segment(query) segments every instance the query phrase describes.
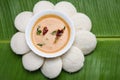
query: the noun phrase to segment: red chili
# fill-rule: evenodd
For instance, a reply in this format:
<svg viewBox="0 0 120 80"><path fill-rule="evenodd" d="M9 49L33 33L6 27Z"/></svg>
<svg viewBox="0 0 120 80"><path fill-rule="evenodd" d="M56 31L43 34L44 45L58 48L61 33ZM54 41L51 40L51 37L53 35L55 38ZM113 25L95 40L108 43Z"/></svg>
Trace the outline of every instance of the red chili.
<svg viewBox="0 0 120 80"><path fill-rule="evenodd" d="M62 35L64 31L64 29L60 30L57 30L56 37L54 43L58 42L57 41Z"/></svg>
<svg viewBox="0 0 120 80"><path fill-rule="evenodd" d="M56 36L58 37L62 36L63 32L63 30L58 30Z"/></svg>
<svg viewBox="0 0 120 80"><path fill-rule="evenodd" d="M46 27L44 27L43 30L43 35L44 35L48 32L48 28Z"/></svg>

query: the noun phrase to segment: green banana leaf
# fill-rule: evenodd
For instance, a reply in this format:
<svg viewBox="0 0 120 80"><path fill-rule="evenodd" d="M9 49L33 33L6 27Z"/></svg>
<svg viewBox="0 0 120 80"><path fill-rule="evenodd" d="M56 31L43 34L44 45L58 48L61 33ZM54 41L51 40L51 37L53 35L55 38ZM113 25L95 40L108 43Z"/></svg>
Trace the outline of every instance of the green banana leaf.
<svg viewBox="0 0 120 80"><path fill-rule="evenodd" d="M84 13L88 15L92 21L93 26L92 27L92 32L97 36L97 40L98 42L97 47L94 52L85 58L86 60L83 68L79 71L75 73L68 73L63 70L59 76L55 79L53 80L120 80L120 0L66 0L72 3L77 9L78 12L80 12ZM33 72L29 72L24 69L22 65L21 56L15 55L11 49L10 46L10 40L13 34L17 32L17 31L14 26L14 20L17 14L23 11L32 11L34 4L38 2L40 0L0 0L0 80L48 80L40 71L40 70ZM48 0L55 4L62 0Z"/></svg>

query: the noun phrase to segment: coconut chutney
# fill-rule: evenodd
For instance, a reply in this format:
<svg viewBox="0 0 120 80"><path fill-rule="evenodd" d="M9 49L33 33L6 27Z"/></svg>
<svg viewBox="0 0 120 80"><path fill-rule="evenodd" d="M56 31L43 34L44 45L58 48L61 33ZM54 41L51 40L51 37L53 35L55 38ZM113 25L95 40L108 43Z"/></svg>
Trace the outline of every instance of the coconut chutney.
<svg viewBox="0 0 120 80"><path fill-rule="evenodd" d="M31 33L31 37L33 45L39 50L47 53L54 53L59 51L65 47L69 40L70 36L70 30L69 26L66 22L65 20L58 16L57 15L49 14L50 15L45 15L39 18L35 23L32 29Z"/></svg>

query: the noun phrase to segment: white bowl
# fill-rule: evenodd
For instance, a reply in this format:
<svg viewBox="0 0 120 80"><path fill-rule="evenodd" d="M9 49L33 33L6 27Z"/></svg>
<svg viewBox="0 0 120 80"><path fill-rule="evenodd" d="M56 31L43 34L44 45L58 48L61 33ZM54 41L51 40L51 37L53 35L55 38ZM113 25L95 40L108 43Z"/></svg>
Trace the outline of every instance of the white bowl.
<svg viewBox="0 0 120 80"><path fill-rule="evenodd" d="M37 14L34 16L33 17L29 23L26 29L25 34L26 41L31 50L36 54L43 57L50 58L57 57L63 54L67 51L68 51L68 50L72 45L74 41L75 35L75 31L73 23L69 17L63 13L59 12L60 11L51 10L48 10L41 12ZM31 32L33 27L35 23L39 18L43 16L47 15L50 14L56 15L60 17L66 21L70 28L70 38L68 42L64 48L57 52L49 54L44 52L37 49L32 42L31 36Z"/></svg>

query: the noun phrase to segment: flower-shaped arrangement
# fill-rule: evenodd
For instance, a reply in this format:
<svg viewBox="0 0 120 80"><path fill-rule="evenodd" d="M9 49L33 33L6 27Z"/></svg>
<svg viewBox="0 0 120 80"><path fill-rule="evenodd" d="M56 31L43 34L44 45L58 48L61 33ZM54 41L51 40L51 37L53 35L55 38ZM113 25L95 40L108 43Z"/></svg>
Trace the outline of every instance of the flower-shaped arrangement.
<svg viewBox="0 0 120 80"><path fill-rule="evenodd" d="M11 40L11 47L14 52L19 55L23 55L22 58L23 67L27 70L30 71L40 70L38 69L42 70L41 71L46 77L51 78L56 78L60 73L63 68L66 71L71 73L74 72L78 71L83 67L84 63L85 60L84 55L86 55L92 52L95 48L97 43L96 36L92 33L90 32L92 25L91 21L89 18L89 17L82 13L78 12L77 11L76 9L71 3L64 1L59 2L55 5L48 1L40 1L36 4L35 5L33 9L33 12L25 11L17 15L17 16L14 23L16 28L19 32L18 32L15 34L13 36ZM72 46L65 54L58 57L52 58L45 58L41 56L35 54L29 47L26 42L25 34L26 28L26 27L34 15L43 11L45 10L55 10L65 14L69 16L69 17L72 21L74 23L75 31L75 38L74 42Z"/></svg>

